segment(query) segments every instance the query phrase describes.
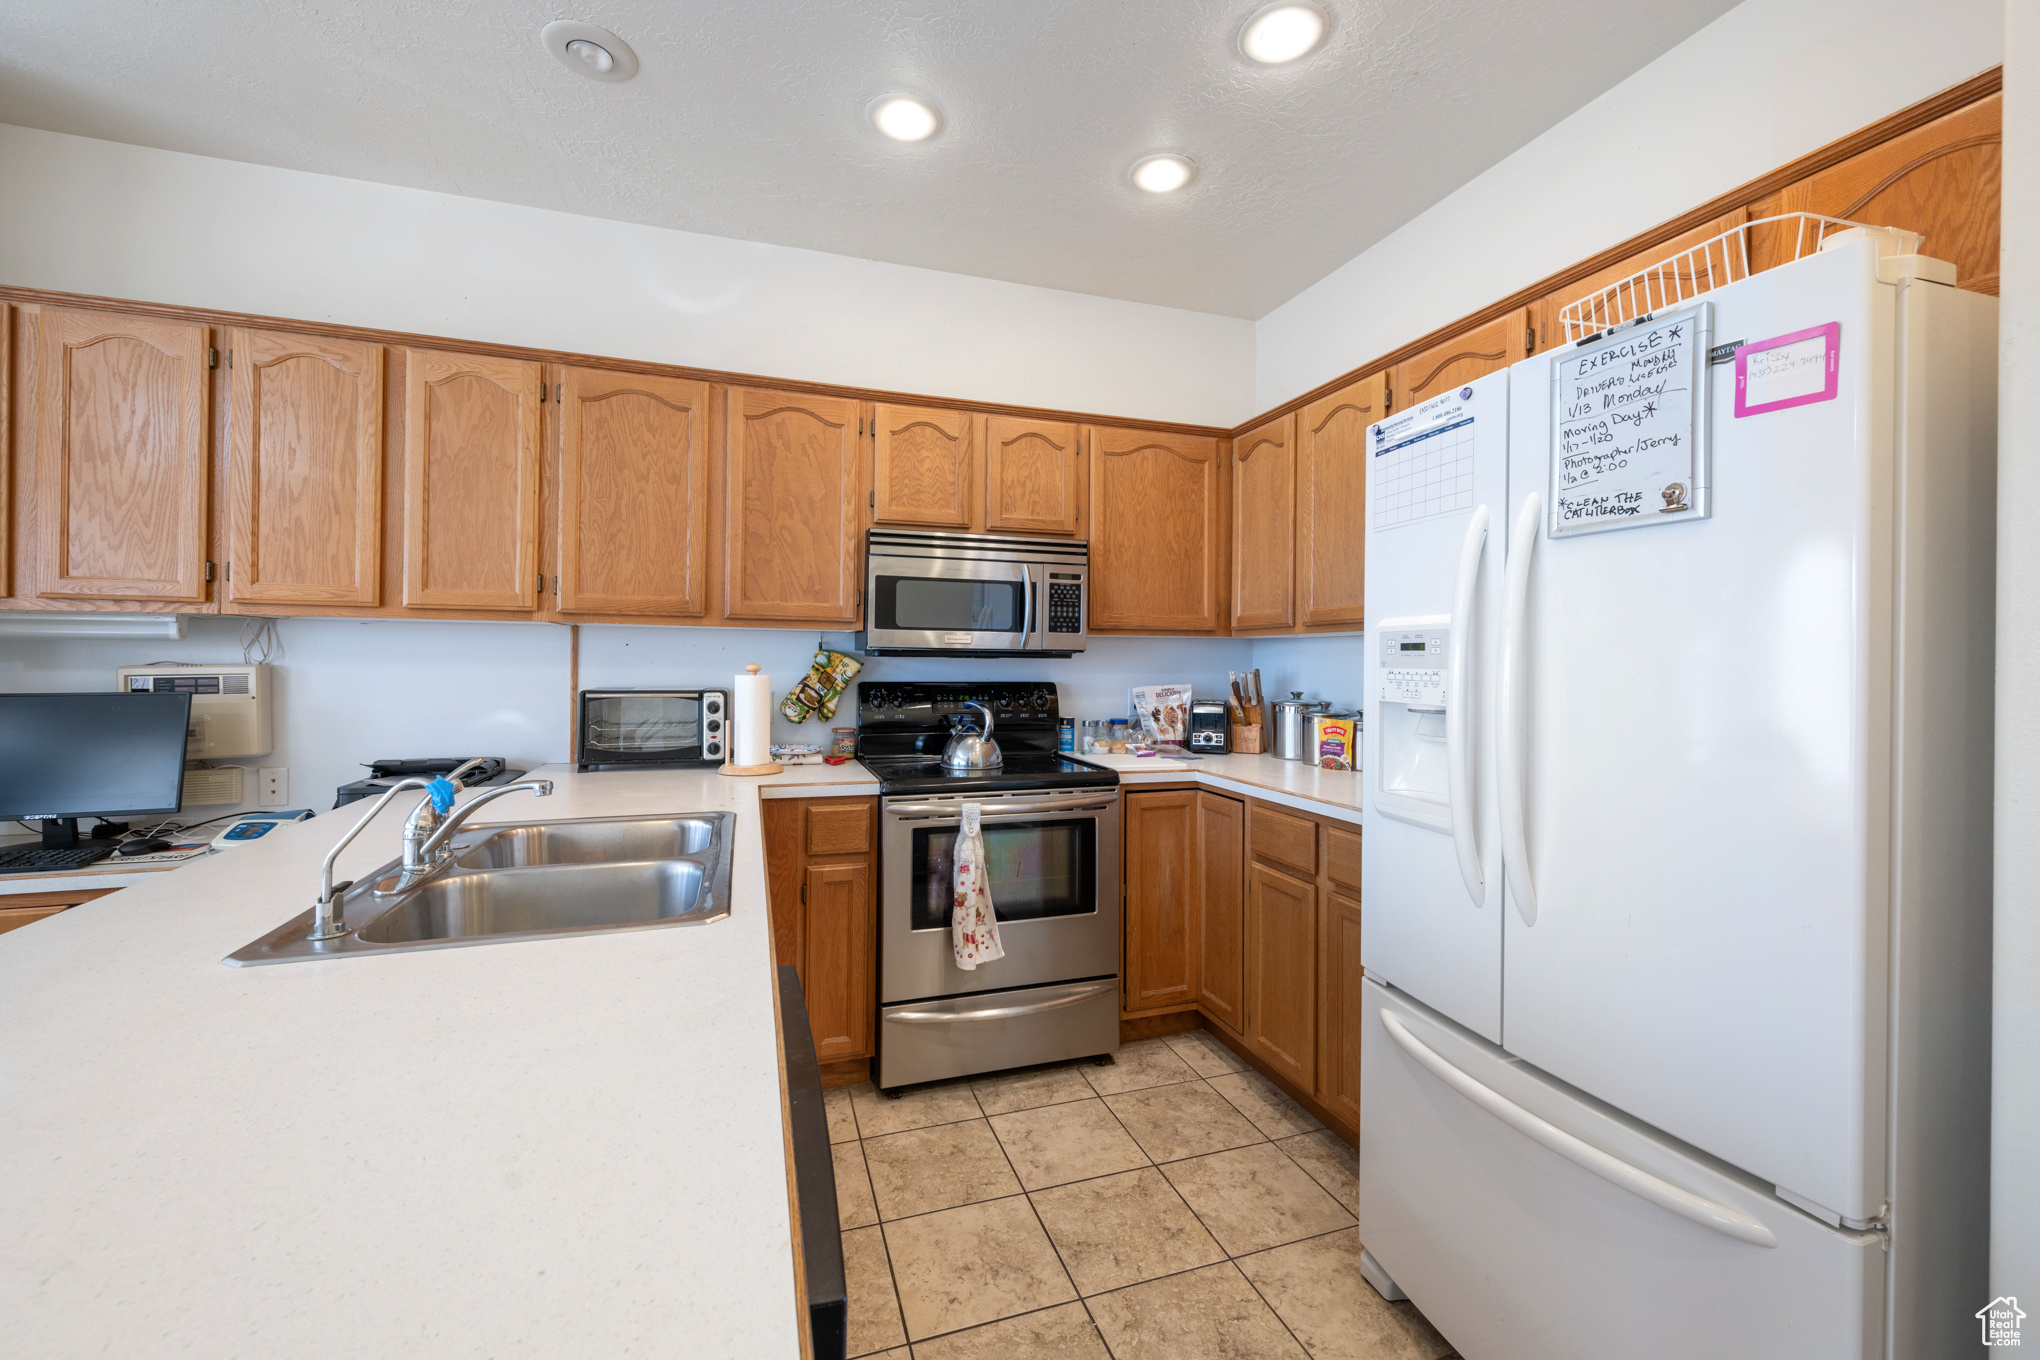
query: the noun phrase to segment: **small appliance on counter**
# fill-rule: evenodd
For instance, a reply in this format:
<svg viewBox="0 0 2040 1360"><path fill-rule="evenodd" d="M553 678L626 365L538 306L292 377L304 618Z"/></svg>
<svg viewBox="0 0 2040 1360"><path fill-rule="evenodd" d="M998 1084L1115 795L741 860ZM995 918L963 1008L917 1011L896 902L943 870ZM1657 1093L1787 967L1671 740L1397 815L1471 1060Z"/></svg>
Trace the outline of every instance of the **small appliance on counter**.
<svg viewBox="0 0 2040 1360"><path fill-rule="evenodd" d="M579 771L608 767L649 766L713 766L723 764L727 748L729 701L727 691L703 689L608 689L583 691L579 694L576 733L576 764Z"/></svg>
<svg viewBox="0 0 2040 1360"><path fill-rule="evenodd" d="M369 776L337 787L334 809L362 799L380 797L394 784L404 779L446 774L474 759L465 757L376 760L368 765ZM525 769L508 765L502 757L482 758L483 766L462 777L461 784L467 788L511 782L525 774Z"/></svg>
<svg viewBox="0 0 2040 1360"><path fill-rule="evenodd" d="M1230 750L1230 732L1229 707L1225 702L1213 700L1192 700L1189 711L1189 729L1186 744L1191 751L1200 753L1223 754Z"/></svg>
<svg viewBox="0 0 2040 1360"><path fill-rule="evenodd" d="M231 821L211 839L210 849L217 851L243 845L263 837L281 825L308 819L315 815L310 808L246 814Z"/></svg>

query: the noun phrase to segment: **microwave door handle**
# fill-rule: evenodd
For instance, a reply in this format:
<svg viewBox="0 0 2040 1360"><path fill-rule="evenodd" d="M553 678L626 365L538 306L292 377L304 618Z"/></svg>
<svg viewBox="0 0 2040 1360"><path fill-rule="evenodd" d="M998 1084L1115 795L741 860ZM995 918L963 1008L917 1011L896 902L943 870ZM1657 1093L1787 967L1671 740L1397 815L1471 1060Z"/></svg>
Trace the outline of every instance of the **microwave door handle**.
<svg viewBox="0 0 2040 1360"><path fill-rule="evenodd" d="M1033 650L1037 616L1036 595L1036 567L1032 564L1023 564L1024 613L1023 624L1022 650ZM1045 647L1045 634L1042 642Z"/></svg>

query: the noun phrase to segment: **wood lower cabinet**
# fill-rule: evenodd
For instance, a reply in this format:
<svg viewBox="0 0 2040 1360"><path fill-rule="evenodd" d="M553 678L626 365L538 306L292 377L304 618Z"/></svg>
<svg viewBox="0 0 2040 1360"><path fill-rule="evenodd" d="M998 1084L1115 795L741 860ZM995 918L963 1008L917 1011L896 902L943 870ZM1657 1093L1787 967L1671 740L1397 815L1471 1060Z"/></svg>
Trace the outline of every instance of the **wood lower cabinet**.
<svg viewBox="0 0 2040 1360"><path fill-rule="evenodd" d="M634 616L701 617L708 607L708 430L710 389L706 382L569 366L561 372L560 413L558 609L562 612Z"/></svg>
<svg viewBox="0 0 2040 1360"><path fill-rule="evenodd" d="M1228 542L1222 509L1224 494L1218 439L1096 426L1087 430L1091 483L1090 590L1089 623L1094 630L1213 634L1221 629Z"/></svg>
<svg viewBox="0 0 2040 1360"><path fill-rule="evenodd" d="M1303 628L1357 629L1364 625L1364 550L1367 524L1365 431L1386 415L1387 374L1375 373L1307 406L1297 416L1297 501L1296 594L1299 625Z"/></svg>
<svg viewBox="0 0 2040 1360"><path fill-rule="evenodd" d="M877 890L876 799L868 796L806 799L766 799L761 802L769 899L777 964L794 966L800 975L819 1062L867 1059L875 1054Z"/></svg>
<svg viewBox="0 0 2040 1360"><path fill-rule="evenodd" d="M532 611L537 607L541 368L537 362L411 348L405 355L404 521L405 529L403 602L406 606L499 611Z"/></svg>
<svg viewBox="0 0 2040 1360"><path fill-rule="evenodd" d="M1124 1010L1131 1014L1192 1004L1196 1000L1198 951L1197 934L1199 871L1199 795L1194 789L1126 793L1123 800L1124 848L1123 859L1125 942Z"/></svg>
<svg viewBox="0 0 2040 1360"><path fill-rule="evenodd" d="M1196 1001L1204 1014L1237 1034L1245 1032L1245 804L1240 800L1205 791L1197 792L1198 850L1195 938L1198 948Z"/></svg>
<svg viewBox="0 0 2040 1360"><path fill-rule="evenodd" d="M735 387L727 389L726 441L725 613L735 619L804 624L854 625L860 617L865 496L860 451L864 404L847 399Z"/></svg>
<svg viewBox="0 0 2040 1360"><path fill-rule="evenodd" d="M42 554L38 593L45 598L196 603L209 598L210 381L211 331L205 324L52 306L43 308L40 321L37 505Z"/></svg>
<svg viewBox="0 0 2040 1360"><path fill-rule="evenodd" d="M30 925L80 905L117 892L118 888L76 889L28 893L0 894L0 934Z"/></svg>
<svg viewBox="0 0 2040 1360"><path fill-rule="evenodd" d="M1230 619L1235 630L1288 629L1294 622L1296 491L1295 418L1292 414L1270 422L1236 439L1233 446L1232 501L1233 570Z"/></svg>
<svg viewBox="0 0 2040 1360"><path fill-rule="evenodd" d="M1079 427L1074 424L995 415L984 418L985 503L984 526L986 532L1075 536L1081 529L1085 484Z"/></svg>
<svg viewBox="0 0 2040 1360"><path fill-rule="evenodd" d="M1315 883L1258 860L1246 866L1246 1040L1251 1050L1281 1076L1310 1091L1315 1083L1316 1011L1317 898Z"/></svg>
<svg viewBox="0 0 2040 1360"><path fill-rule="evenodd" d="M1322 827L1324 876L1319 886L1320 916L1316 1094L1323 1105L1358 1127L1362 1007L1360 989L1362 979L1360 873L1362 835L1359 828Z"/></svg>
<svg viewBox="0 0 2040 1360"><path fill-rule="evenodd" d="M382 544L384 353L380 345L239 328L230 333L232 407L228 558L224 574L229 606L352 605L373 607L381 601Z"/></svg>
<svg viewBox="0 0 2040 1360"><path fill-rule="evenodd" d="M977 456L974 446L975 418L962 411L879 404L872 415L873 451L873 489L869 497L872 523L960 531L972 528Z"/></svg>
<svg viewBox="0 0 2040 1360"><path fill-rule="evenodd" d="M1535 346L1534 319L1529 308L1513 309L1500 317L1451 338L1395 366L1391 383L1394 410L1404 410L1475 379L1498 371L1526 357Z"/></svg>

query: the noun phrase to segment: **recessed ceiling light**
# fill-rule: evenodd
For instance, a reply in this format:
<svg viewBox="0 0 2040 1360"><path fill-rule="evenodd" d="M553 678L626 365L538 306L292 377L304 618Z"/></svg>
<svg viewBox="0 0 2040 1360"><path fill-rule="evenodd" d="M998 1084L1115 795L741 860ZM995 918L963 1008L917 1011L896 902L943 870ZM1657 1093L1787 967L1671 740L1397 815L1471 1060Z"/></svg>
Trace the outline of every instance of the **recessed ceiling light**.
<svg viewBox="0 0 2040 1360"><path fill-rule="evenodd" d="M1129 168L1129 177L1136 187L1153 194L1165 194L1184 188L1195 176L1197 167L1190 158L1176 153L1158 153L1140 158Z"/></svg>
<svg viewBox="0 0 2040 1360"><path fill-rule="evenodd" d="M1246 22L1240 33L1239 44L1242 53L1251 60L1264 65L1284 64L1305 56L1319 45L1329 25L1329 17L1325 10L1311 0L1279 0L1256 11Z"/></svg>
<svg viewBox="0 0 2040 1360"><path fill-rule="evenodd" d="M895 141L916 142L927 140L939 131L942 125L941 113L932 105L915 97L901 94L887 94L873 101L867 109L869 118L881 133Z"/></svg>
<svg viewBox="0 0 2040 1360"><path fill-rule="evenodd" d="M630 80L638 72L638 61L632 49L617 35L598 26L577 21L559 20L547 24L541 31L541 44L567 68L590 79L612 83Z"/></svg>

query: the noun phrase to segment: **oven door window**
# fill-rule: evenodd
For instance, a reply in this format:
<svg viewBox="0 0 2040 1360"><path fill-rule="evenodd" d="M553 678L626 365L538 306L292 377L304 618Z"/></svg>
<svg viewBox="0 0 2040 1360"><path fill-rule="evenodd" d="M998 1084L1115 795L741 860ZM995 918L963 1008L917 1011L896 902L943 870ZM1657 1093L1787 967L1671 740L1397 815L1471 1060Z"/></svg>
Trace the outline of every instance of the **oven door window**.
<svg viewBox="0 0 2040 1360"><path fill-rule="evenodd" d="M874 625L877 629L910 631L1020 633L1026 623L1025 582L1013 580L980 580L934 577L879 575L874 593Z"/></svg>
<svg viewBox="0 0 2040 1360"><path fill-rule="evenodd" d="M589 698L586 703L584 740L587 751L639 755L658 755L696 752L700 745L699 699L695 696L653 695L615 695Z"/></svg>
<svg viewBox="0 0 2040 1360"><path fill-rule="evenodd" d="M983 824L987 865L987 884L999 922L1011 922L1088 914L1096 911L1097 820L1091 818ZM912 841L912 929L917 930L949 930L953 908L955 846L958 832L954 825L914 829Z"/></svg>

